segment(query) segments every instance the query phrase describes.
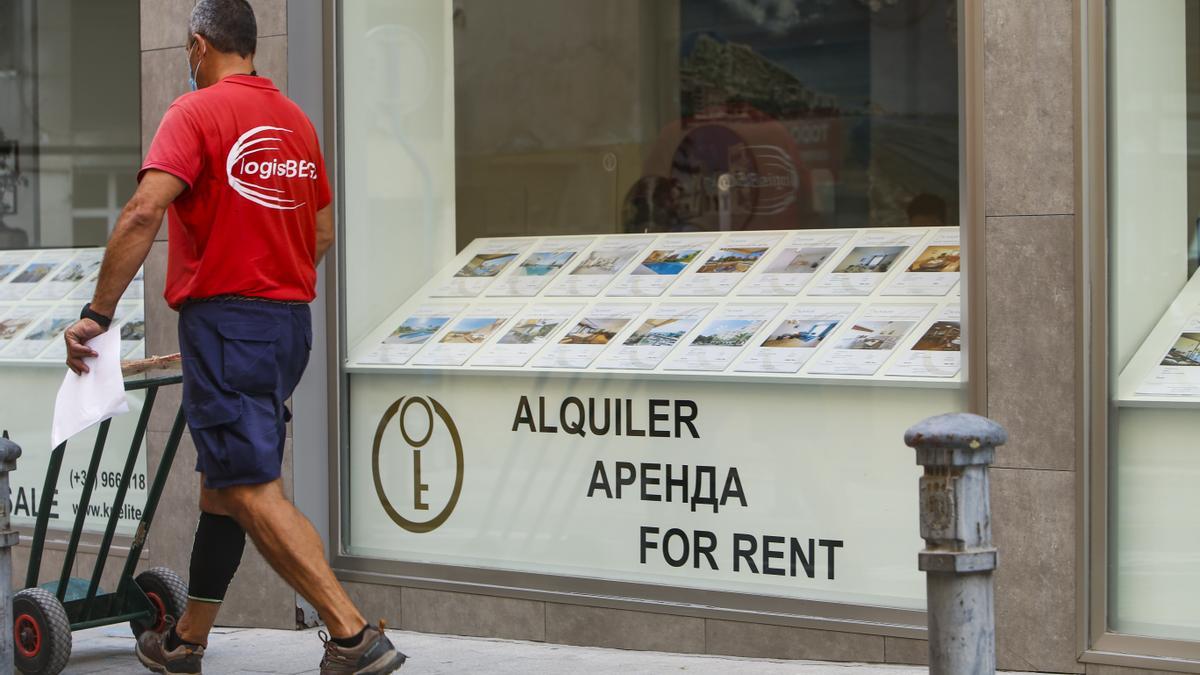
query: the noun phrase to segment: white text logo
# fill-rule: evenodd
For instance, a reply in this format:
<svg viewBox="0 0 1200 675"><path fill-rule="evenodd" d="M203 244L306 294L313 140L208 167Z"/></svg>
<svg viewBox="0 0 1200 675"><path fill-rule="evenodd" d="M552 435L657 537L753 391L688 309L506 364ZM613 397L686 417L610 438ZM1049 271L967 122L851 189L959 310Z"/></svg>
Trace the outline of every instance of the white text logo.
<svg viewBox="0 0 1200 675"><path fill-rule="evenodd" d="M306 204L286 197L286 191L251 182L252 179L266 180L273 177L288 179L302 179L315 180L317 176L316 164L306 160L271 158L247 159L256 154L273 151L280 152L283 148L269 144L282 142L281 137L262 135L271 132L293 133L287 129L269 126L259 126L244 133L232 147L228 155L226 165L229 184L239 195L259 205L280 210L294 210Z"/></svg>

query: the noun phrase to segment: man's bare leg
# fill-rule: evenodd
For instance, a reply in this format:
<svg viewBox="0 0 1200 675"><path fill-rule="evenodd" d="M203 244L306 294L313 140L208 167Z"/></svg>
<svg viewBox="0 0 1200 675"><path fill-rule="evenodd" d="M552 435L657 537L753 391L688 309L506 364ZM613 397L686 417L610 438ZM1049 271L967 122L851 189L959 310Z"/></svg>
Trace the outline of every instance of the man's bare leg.
<svg viewBox="0 0 1200 675"><path fill-rule="evenodd" d="M314 606L327 626L332 637L343 638L356 635L367 623L343 589L325 559L323 547L318 534L308 519L284 496L280 480L265 484L227 487L207 492L219 502L220 507L240 524L275 571L294 589Z"/></svg>

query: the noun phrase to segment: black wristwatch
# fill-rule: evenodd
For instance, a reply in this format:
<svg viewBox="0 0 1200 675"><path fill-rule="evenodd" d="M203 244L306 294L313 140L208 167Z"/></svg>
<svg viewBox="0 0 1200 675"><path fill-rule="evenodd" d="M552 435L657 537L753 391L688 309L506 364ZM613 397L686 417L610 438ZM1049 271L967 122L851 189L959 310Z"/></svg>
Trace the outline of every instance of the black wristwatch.
<svg viewBox="0 0 1200 675"><path fill-rule="evenodd" d="M99 313L91 309L90 303L86 303L83 307L80 315L80 319L90 319L94 321L106 330L109 328L112 322L112 318Z"/></svg>

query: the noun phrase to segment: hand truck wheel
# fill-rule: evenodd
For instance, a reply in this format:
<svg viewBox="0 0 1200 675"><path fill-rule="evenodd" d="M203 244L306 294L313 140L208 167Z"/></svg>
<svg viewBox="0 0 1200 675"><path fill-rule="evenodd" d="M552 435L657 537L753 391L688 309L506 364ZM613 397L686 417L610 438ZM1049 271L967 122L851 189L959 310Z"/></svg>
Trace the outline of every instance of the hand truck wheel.
<svg viewBox="0 0 1200 675"><path fill-rule="evenodd" d="M13 599L14 635L14 659L17 670L27 675L58 675L66 666L71 655L72 639L70 624L64 607L53 593L41 588L28 588L18 592Z"/></svg>
<svg viewBox="0 0 1200 675"><path fill-rule="evenodd" d="M134 580L153 605L155 612L154 619L149 623L139 620L130 621L130 626L135 638L149 629L160 633L164 628L167 615L177 620L183 614L187 603L187 586L180 576L170 569L162 566L142 571Z"/></svg>

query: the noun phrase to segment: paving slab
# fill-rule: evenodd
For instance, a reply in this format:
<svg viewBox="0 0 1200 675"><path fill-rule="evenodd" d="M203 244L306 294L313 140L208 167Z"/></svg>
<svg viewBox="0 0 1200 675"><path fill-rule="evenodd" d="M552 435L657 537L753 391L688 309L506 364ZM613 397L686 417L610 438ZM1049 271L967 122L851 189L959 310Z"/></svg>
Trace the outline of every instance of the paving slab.
<svg viewBox="0 0 1200 675"><path fill-rule="evenodd" d="M693 675L922 675L928 672L926 668L803 661L786 661L632 651L415 633L403 631L388 631L389 636L411 659L401 672L405 675L493 674L497 675L588 674L653 675L681 673ZM203 663L206 674L236 673L285 675L316 674L323 649L317 630L289 631L258 629L216 629ZM72 659L65 673L74 675L146 673L133 654L134 642L128 628L112 626L75 633Z"/></svg>

